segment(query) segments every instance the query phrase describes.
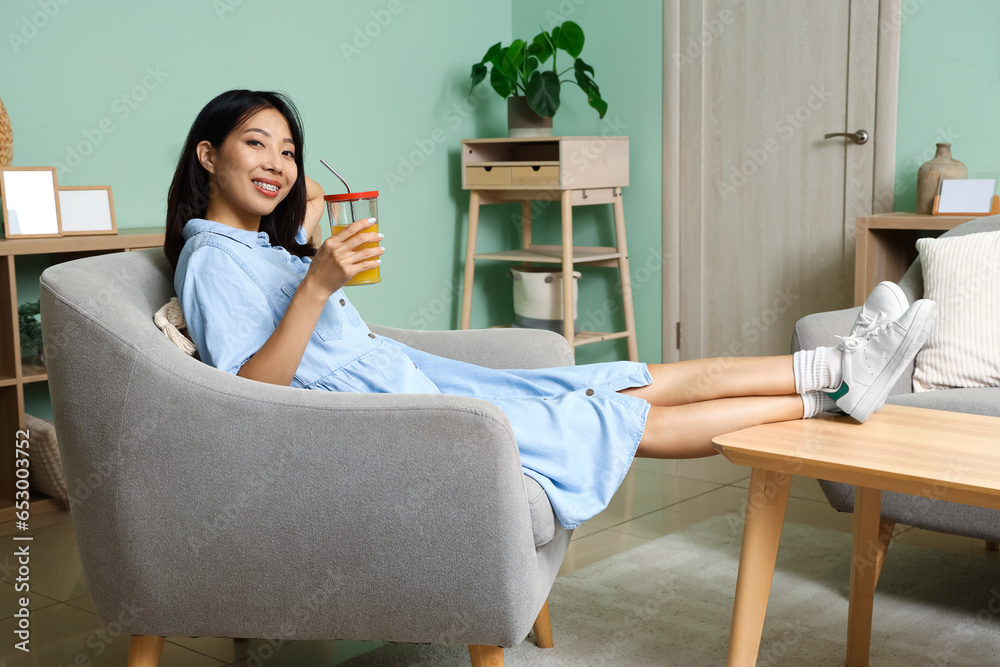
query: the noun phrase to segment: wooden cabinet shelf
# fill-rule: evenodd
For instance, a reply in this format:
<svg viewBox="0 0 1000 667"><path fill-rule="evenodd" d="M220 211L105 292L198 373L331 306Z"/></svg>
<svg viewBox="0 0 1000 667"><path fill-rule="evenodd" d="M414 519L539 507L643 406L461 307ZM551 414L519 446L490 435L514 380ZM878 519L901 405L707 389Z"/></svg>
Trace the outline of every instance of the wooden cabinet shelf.
<svg viewBox="0 0 1000 667"><path fill-rule="evenodd" d="M562 248L558 246L545 246L533 245L528 248L517 250L510 250L475 254L475 260L488 259L519 262L562 263ZM618 266L617 260L622 256L617 248L610 247L585 247L575 246L572 250L572 262L577 263L608 262L613 260L612 266Z"/></svg>
<svg viewBox="0 0 1000 667"><path fill-rule="evenodd" d="M917 257L916 240L932 231L944 232L975 218L967 216L940 216L911 213L888 213L858 217L856 223L855 291L854 300L856 306L862 305L874 286L884 280L898 281Z"/></svg>
<svg viewBox="0 0 1000 667"><path fill-rule="evenodd" d="M476 260L557 264L565 275L572 275L575 264L617 268L620 273L625 332L573 332L573 280L565 280L563 286L564 336L574 346L621 338L627 338L629 360L638 360L621 188L629 184L629 137L583 137L554 137L471 139L462 141L462 187L471 191L461 327L468 330L471 322L472 289ZM475 252L480 206L506 202L522 202L522 247L518 249L483 252ZM573 246L572 212L573 206L611 204L614 212L616 247ZM531 201L561 201L562 245L539 245L532 242Z"/></svg>
<svg viewBox="0 0 1000 667"><path fill-rule="evenodd" d="M623 338L628 336L629 332L625 331L621 332L608 332L586 331L580 331L575 334L574 344L577 346L608 340ZM499 327L490 327L493 328L510 328L510 325Z"/></svg>
<svg viewBox="0 0 1000 667"><path fill-rule="evenodd" d="M17 310L18 304L15 266L16 258L25 256L48 255L50 262L57 263L94 255L158 247L162 247L164 239L164 228L122 228L114 235L73 236L17 239L0 239L0 436L0 521L7 521L13 518L14 468L14 433L26 427L24 394L25 386L47 381L46 367L38 365L28 365L21 356ZM32 513L62 508L62 502L46 498L40 500L33 496Z"/></svg>
<svg viewBox="0 0 1000 667"><path fill-rule="evenodd" d="M581 331L575 338L574 344L578 346L590 343L600 342L614 339L625 338L630 335L630 331L614 332Z"/></svg>
<svg viewBox="0 0 1000 667"><path fill-rule="evenodd" d="M559 161L531 160L533 161L505 161L483 162L466 162L465 167L472 167L517 166L519 167L529 165L533 167L550 166L559 166Z"/></svg>

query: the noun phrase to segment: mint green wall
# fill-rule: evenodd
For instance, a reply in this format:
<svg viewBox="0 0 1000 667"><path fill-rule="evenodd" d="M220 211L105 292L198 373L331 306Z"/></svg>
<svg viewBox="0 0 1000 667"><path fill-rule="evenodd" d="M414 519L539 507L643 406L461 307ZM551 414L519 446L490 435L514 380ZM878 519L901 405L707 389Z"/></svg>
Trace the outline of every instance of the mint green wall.
<svg viewBox="0 0 1000 667"><path fill-rule="evenodd" d="M920 2L904 2L900 39L900 62L897 121L896 178L894 210L914 211L916 198L916 176L919 166L933 157L936 142L951 142L954 158L966 164L970 178L1000 178L1000 132L996 111L1000 106L1000 41L995 37L1000 26L1000 4L992 0L967 0L952 2L924 0Z"/></svg>
<svg viewBox="0 0 1000 667"><path fill-rule="evenodd" d="M631 0L624 2L573 0L513 0L513 37L530 40L540 31L571 19L582 27L587 38L581 57L595 69L594 78L610 108L603 121L587 103L582 91L575 85L564 86L560 108L553 120L555 135L628 135L630 139L630 184L623 195L633 286L640 360L648 362L661 361L662 258L662 0ZM616 290L617 272L611 269L584 269L580 285L579 319L584 328L620 331L624 326ZM574 239L577 244L614 245L613 220L609 206L577 209L574 213ZM627 359L625 341L595 343L578 349L577 363ZM536 224L532 232L539 242L558 242L558 213L553 206L545 214L548 230ZM612 308L605 307L610 298Z"/></svg>
<svg viewBox="0 0 1000 667"><path fill-rule="evenodd" d="M462 138L506 136L506 104L485 85L468 98L468 70L492 43L533 34L571 17L588 33L584 54L611 109L601 121L575 86L566 92L554 123L557 135L631 135L631 183L624 198L633 270L640 359L660 360L661 22L662 12L659 0L636 0L625 7L609 2L506 0L502 2L375 0L335 3L312 0L276 5L259 0L178 0L168 5L132 2L69 3L10 0L0 4L5 43L0 93L14 128L14 166L56 166L60 185L112 185L118 228L162 226L167 190L185 136L199 109L220 91L238 87L282 90L295 100L305 124L307 173L329 192L340 192L341 184L318 163L322 156L341 171L356 189L378 189L386 252L381 286L351 288L351 296L368 320L401 327L445 329L458 327L468 194L460 186L459 143ZM508 323L513 312L508 264L483 264L476 273L473 327ZM581 286L580 320L603 330L623 328L613 271L593 268ZM512 247L520 241L510 206L487 210L480 229L479 249ZM614 243L610 206L607 211L581 210L577 215L577 243L608 245ZM49 258L18 261L19 302L38 299L37 281ZM627 358L623 340L579 348L579 363ZM49 416L44 383L28 392L28 410ZM558 223L548 232L539 221L535 232L538 242L558 239Z"/></svg>
<svg viewBox="0 0 1000 667"><path fill-rule="evenodd" d="M471 3L460 0L374 0L337 3L318 0L277 4L260 0L176 0L170 3L110 2L39 3L34 0L5 0L0 6L4 38L0 95L13 122L15 166L57 166L60 185L111 185L119 228L163 225L167 191L185 135L200 108L219 92L238 87L284 90L296 101L305 125L307 173L332 193L343 188L318 162L323 157L345 175L355 189L380 189L380 214L386 249L381 286L349 288L352 299L369 320L392 325L440 329L457 328L468 195L460 189L459 139L506 134L506 110L501 99L467 99L469 68L490 43L511 38L511 3ZM19 261L19 301L37 299L37 279L46 262ZM28 396L29 413L49 415L43 384ZM41 3L59 8L52 16L45 16ZM486 232L483 243L501 243Z"/></svg>

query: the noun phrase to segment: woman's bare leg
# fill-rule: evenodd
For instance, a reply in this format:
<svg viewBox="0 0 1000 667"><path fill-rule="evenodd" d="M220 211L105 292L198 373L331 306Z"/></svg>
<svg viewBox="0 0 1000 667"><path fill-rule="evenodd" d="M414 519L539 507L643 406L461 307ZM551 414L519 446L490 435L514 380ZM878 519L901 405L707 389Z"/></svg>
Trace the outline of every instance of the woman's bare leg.
<svg viewBox="0 0 1000 667"><path fill-rule="evenodd" d="M796 393L791 355L766 357L724 357L692 360L666 364L649 364L648 368L654 382L649 385L621 390L620 393L637 396L656 406L676 406L731 397L770 396L784 396Z"/></svg>
<svg viewBox="0 0 1000 667"><path fill-rule="evenodd" d="M757 396L717 399L676 406L651 406L645 429L636 453L637 457L656 458L692 458L709 456L717 453L711 442L713 437L759 424L799 419L803 417L803 402L798 394L779 396Z"/></svg>

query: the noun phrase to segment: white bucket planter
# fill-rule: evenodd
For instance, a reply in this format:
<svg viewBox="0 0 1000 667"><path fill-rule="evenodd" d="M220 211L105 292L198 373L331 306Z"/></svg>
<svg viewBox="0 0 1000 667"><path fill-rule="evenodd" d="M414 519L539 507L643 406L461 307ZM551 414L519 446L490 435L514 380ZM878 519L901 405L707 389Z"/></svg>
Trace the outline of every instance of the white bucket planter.
<svg viewBox="0 0 1000 667"><path fill-rule="evenodd" d="M518 267L511 270L513 281L513 293L515 317L513 326L519 328L537 328L550 330L562 334L564 330L563 285L563 273L537 268ZM581 276L580 272L573 272L573 305L574 333L580 333L576 324L577 314L578 281Z"/></svg>

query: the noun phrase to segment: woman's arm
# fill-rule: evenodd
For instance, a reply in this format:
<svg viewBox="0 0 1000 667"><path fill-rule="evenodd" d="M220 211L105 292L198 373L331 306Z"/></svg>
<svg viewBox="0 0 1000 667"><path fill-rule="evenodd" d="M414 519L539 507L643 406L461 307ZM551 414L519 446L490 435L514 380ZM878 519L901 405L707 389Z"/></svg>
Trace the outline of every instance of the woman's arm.
<svg viewBox="0 0 1000 667"><path fill-rule="evenodd" d="M321 314L329 295L322 290L315 290L311 282L304 279L292 299L281 321L261 348L243 364L236 375L259 381L286 386L290 385L300 364L309 340Z"/></svg>
<svg viewBox="0 0 1000 667"><path fill-rule="evenodd" d="M378 257L383 251L380 247L359 249L362 244L380 242L382 235L364 231L373 224L374 219L363 219L352 224L324 241L311 261L308 271L296 291L281 321L261 348L243 364L236 375L259 381L287 386L291 384L322 311L331 295L345 285L348 280L361 271L373 268L378 265Z"/></svg>
<svg viewBox="0 0 1000 667"><path fill-rule="evenodd" d="M307 200L305 218L302 225L306 233L306 238L311 238L320 220L322 219L324 210L324 192L319 184L307 177L305 177Z"/></svg>

